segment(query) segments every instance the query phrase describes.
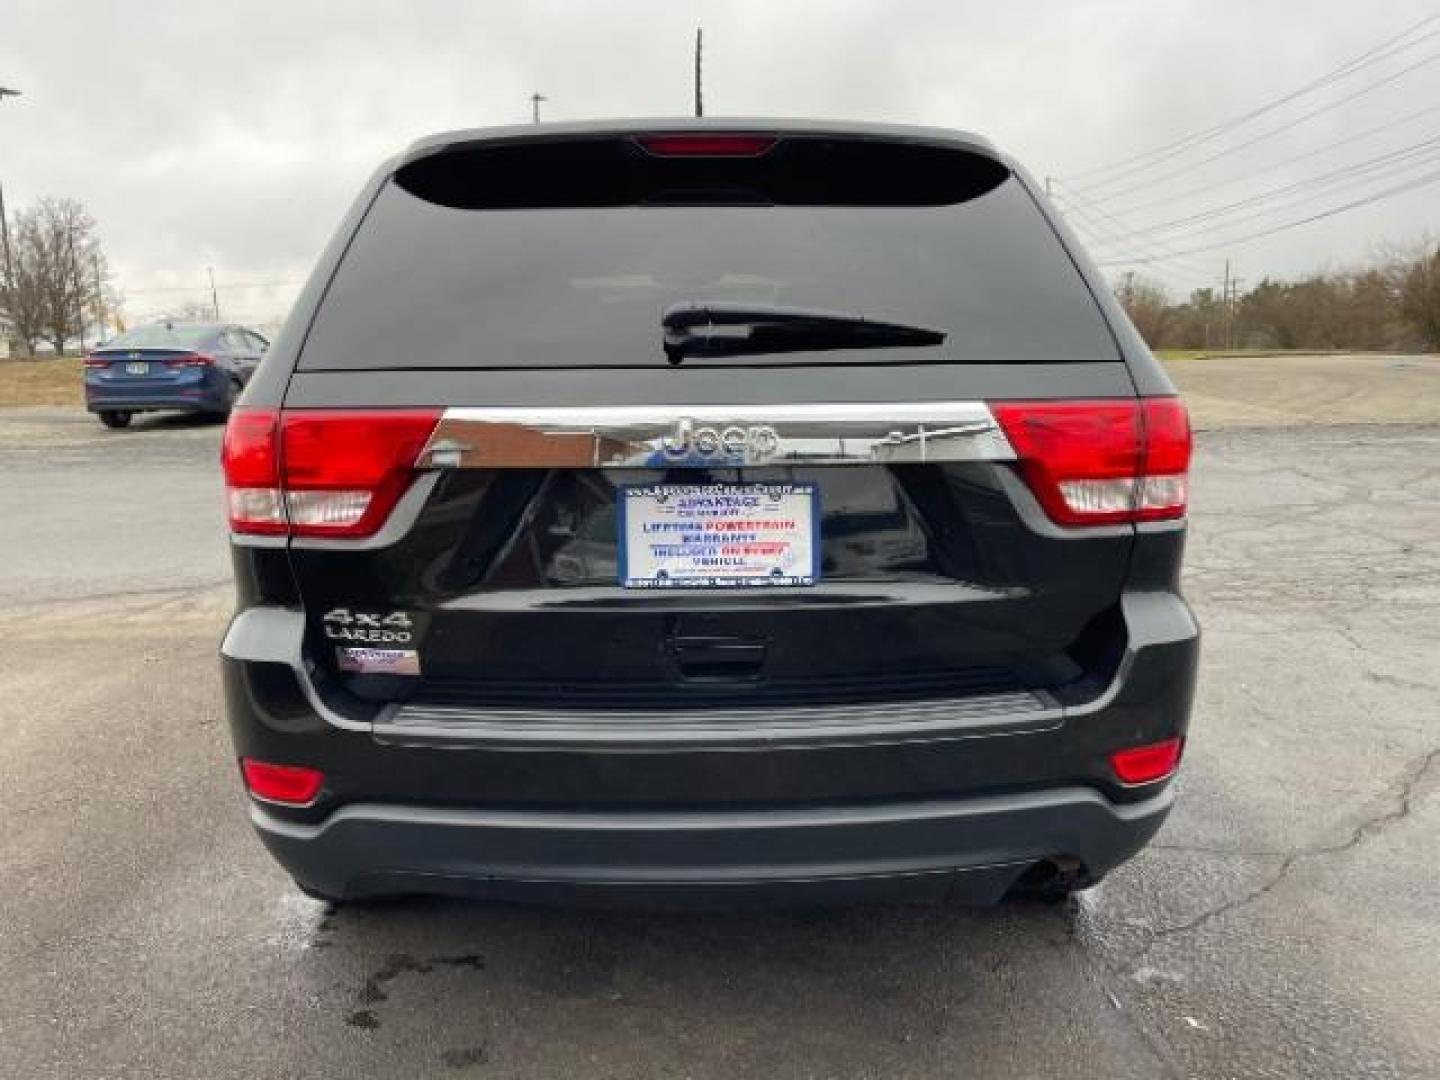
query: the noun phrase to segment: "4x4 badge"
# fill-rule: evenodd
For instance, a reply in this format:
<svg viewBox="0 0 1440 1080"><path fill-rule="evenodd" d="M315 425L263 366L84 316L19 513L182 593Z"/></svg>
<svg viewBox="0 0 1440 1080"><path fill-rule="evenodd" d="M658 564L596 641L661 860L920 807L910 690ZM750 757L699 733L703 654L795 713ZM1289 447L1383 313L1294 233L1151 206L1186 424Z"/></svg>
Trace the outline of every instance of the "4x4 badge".
<svg viewBox="0 0 1440 1080"><path fill-rule="evenodd" d="M325 635L330 640L362 643L371 645L408 644L416 640L416 621L405 611L368 612L342 607L327 612L322 619Z"/></svg>

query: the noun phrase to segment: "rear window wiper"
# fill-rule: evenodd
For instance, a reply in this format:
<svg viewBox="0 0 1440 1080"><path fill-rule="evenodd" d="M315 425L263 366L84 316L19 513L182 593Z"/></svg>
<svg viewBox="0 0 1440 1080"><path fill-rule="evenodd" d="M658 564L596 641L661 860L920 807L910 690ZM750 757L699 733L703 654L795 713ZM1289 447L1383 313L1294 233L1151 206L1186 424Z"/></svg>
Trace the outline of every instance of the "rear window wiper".
<svg viewBox="0 0 1440 1080"><path fill-rule="evenodd" d="M688 356L727 356L844 349L931 346L943 344L947 332L843 312L753 304L691 302L672 305L662 315L663 348L670 364L679 364Z"/></svg>

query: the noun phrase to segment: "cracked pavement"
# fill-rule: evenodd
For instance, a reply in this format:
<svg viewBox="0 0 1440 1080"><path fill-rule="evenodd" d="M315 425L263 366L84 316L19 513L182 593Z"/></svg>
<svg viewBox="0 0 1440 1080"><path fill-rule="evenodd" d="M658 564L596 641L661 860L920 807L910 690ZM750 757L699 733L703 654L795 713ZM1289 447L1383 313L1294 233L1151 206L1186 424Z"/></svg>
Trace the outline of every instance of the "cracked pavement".
<svg viewBox="0 0 1440 1080"><path fill-rule="evenodd" d="M1200 692L1176 811L1152 847L1067 909L1017 905L986 911L911 906L725 915L551 911L426 899L336 913L297 894L247 831L220 712L214 649L230 602L211 424L147 420L119 436L64 410L0 413L0 811L0 1077L615 1077L1434 1077L1440 1069L1440 523L1440 423L1362 399L1413 395L1415 366L1361 370L1371 386L1346 387L1340 424L1273 423L1326 393L1225 408L1223 373L1194 367L1179 381L1203 383L1187 589L1207 632ZM1235 370L1246 394L1269 376ZM1403 423L1357 423L1367 409Z"/></svg>

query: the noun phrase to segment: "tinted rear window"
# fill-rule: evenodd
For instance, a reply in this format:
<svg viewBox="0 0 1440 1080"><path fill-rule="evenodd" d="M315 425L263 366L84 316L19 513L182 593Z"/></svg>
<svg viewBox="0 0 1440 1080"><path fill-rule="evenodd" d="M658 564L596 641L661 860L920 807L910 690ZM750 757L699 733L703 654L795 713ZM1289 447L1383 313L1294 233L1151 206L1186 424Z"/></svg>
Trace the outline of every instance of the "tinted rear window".
<svg viewBox="0 0 1440 1080"><path fill-rule="evenodd" d="M1029 195L1002 165L979 154L866 144L850 156L815 149L758 161L649 162L633 156L595 159L587 169L543 146L499 157L467 152L427 159L406 168L380 192L349 247L314 322L300 361L301 369L640 367L665 365L659 318L671 305L707 301L826 309L946 331L941 346L688 359L695 366L866 363L1006 363L1119 361L1111 336L1085 284Z"/></svg>
<svg viewBox="0 0 1440 1080"><path fill-rule="evenodd" d="M207 326L152 324L131 329L104 343L103 348L183 348L187 349L196 348L209 343L217 333L216 328Z"/></svg>

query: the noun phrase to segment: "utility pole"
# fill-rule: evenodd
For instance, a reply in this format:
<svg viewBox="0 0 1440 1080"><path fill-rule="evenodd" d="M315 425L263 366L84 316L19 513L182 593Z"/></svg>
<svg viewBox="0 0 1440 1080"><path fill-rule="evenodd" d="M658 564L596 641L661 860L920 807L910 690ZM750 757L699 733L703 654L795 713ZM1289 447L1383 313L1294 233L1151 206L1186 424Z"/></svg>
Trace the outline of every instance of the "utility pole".
<svg viewBox="0 0 1440 1080"><path fill-rule="evenodd" d="M220 307L218 301L218 293L213 272L213 267L207 267L207 272L209 279L212 295L212 305L216 322L220 322L221 318Z"/></svg>
<svg viewBox="0 0 1440 1080"><path fill-rule="evenodd" d="M702 69L703 29L697 27L695 42L694 71L694 108L696 117L703 117Z"/></svg>
<svg viewBox="0 0 1440 1080"><path fill-rule="evenodd" d="M1230 279L1230 316L1231 338L1229 347L1233 349L1240 346L1239 323L1239 295L1244 279L1233 275Z"/></svg>
<svg viewBox="0 0 1440 1080"><path fill-rule="evenodd" d="M532 92L530 99L532 106L532 123L540 123L540 114L539 107L541 102L549 100L544 96L537 92Z"/></svg>
<svg viewBox="0 0 1440 1080"><path fill-rule="evenodd" d="M1232 314L1230 297L1231 283L1231 263L1227 257L1224 266L1224 279L1222 291L1223 326L1223 338L1226 349L1231 347L1232 327Z"/></svg>

